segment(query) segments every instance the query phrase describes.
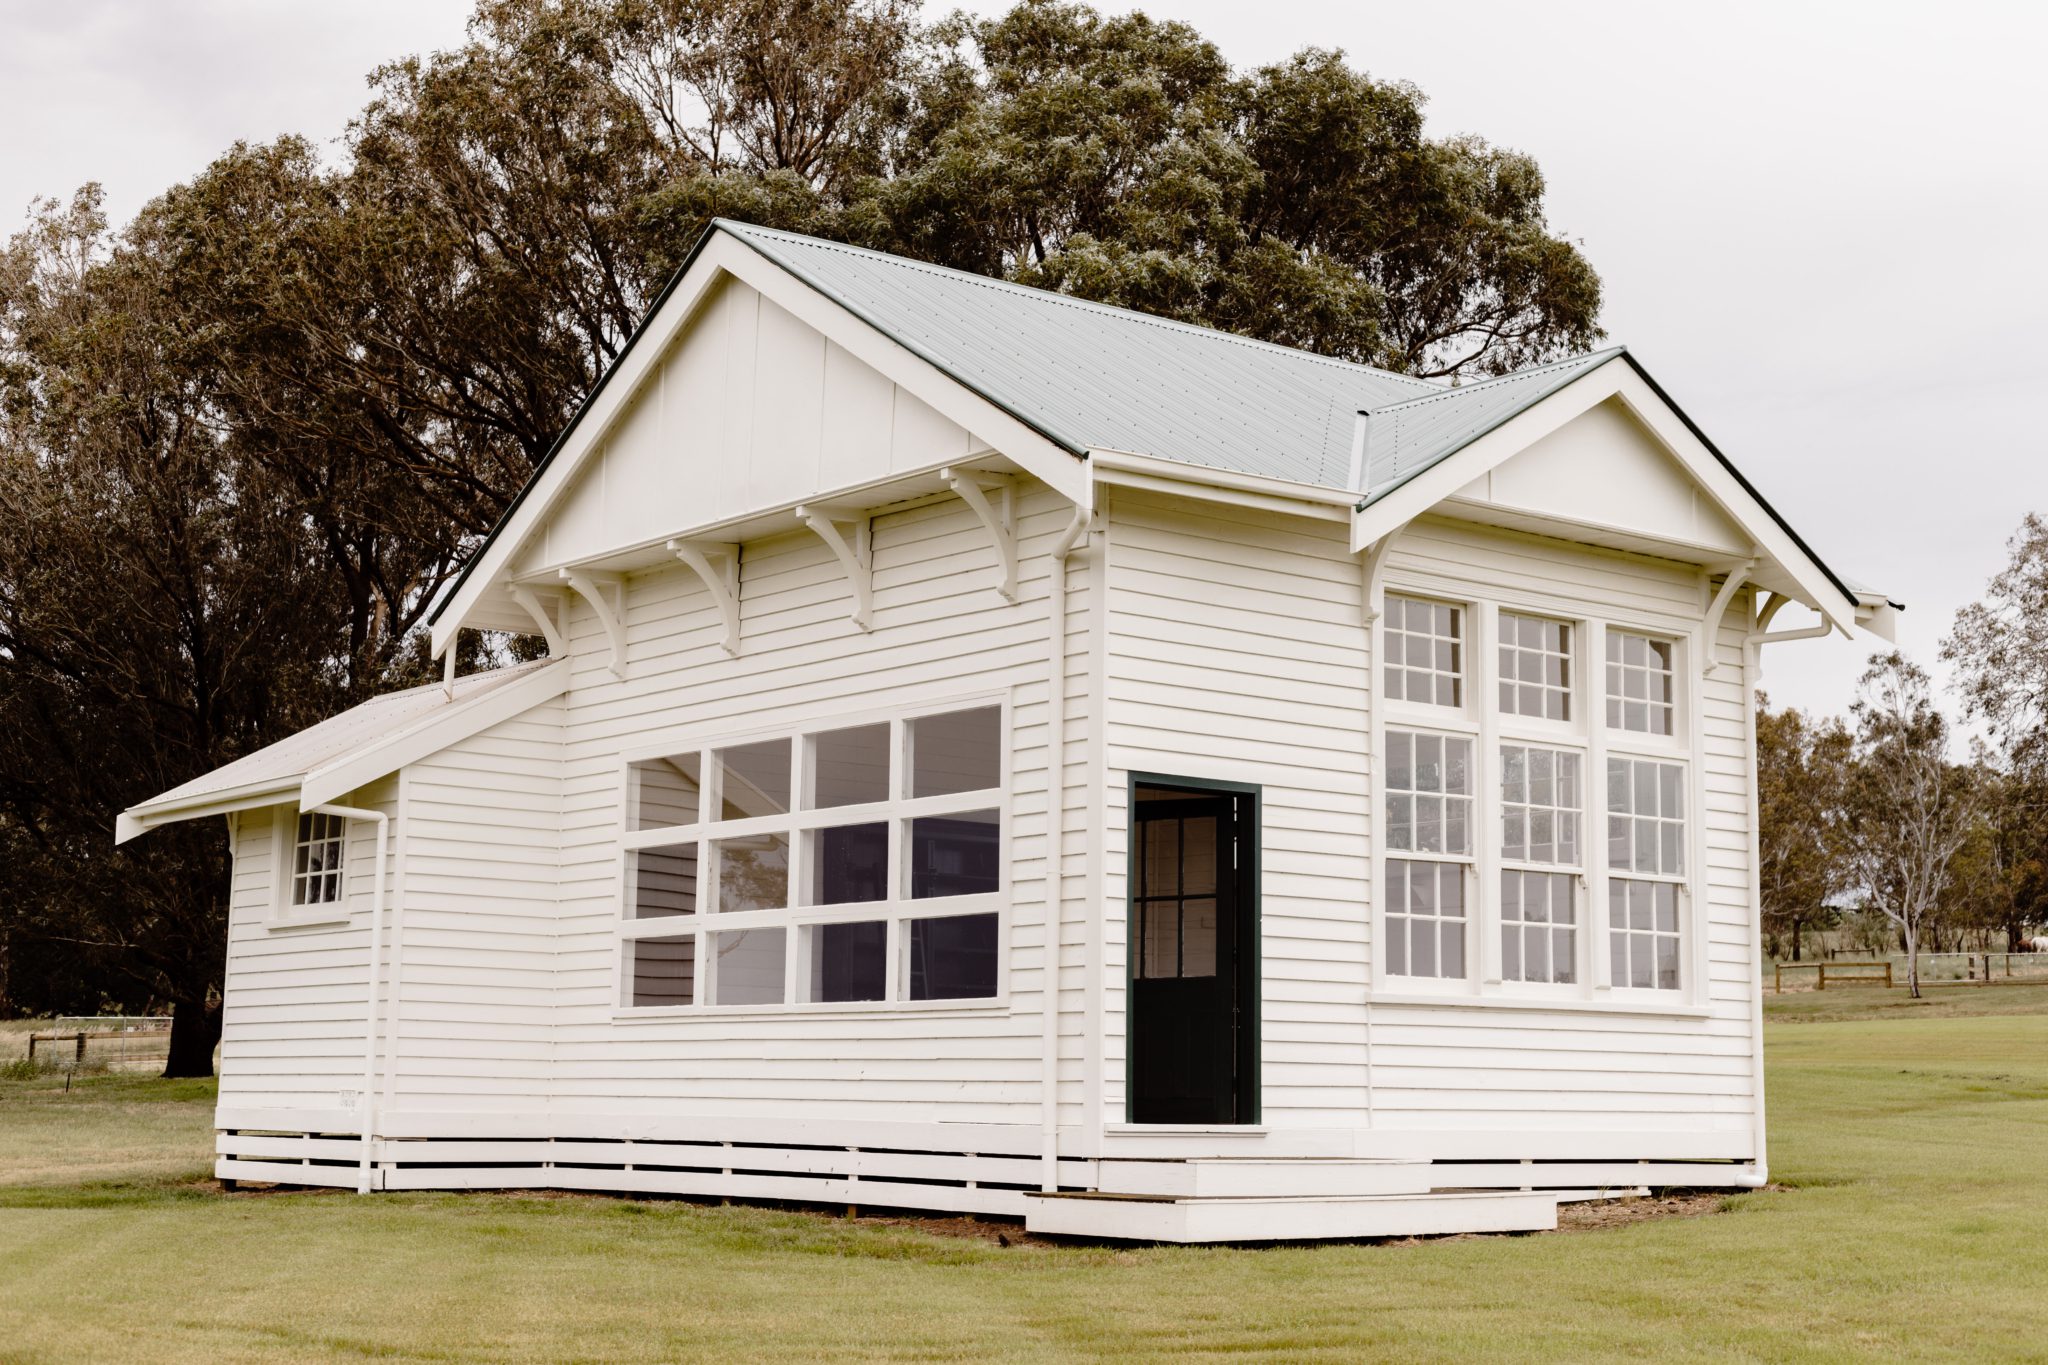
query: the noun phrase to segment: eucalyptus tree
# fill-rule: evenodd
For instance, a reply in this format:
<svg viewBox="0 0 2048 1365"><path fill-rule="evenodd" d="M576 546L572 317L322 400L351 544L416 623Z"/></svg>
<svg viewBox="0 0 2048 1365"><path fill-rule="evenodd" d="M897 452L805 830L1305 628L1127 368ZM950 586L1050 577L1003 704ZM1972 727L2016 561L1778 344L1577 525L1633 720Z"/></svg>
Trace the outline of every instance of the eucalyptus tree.
<svg viewBox="0 0 2048 1365"><path fill-rule="evenodd" d="M1767 932L1790 940L1792 959L1799 960L1806 931L1832 923L1831 900L1853 886L1843 819L1852 742L1849 731L1837 717L1816 718L1796 709L1770 710L1767 697L1758 694L1756 723L1759 812L1759 865L1760 913Z"/></svg>

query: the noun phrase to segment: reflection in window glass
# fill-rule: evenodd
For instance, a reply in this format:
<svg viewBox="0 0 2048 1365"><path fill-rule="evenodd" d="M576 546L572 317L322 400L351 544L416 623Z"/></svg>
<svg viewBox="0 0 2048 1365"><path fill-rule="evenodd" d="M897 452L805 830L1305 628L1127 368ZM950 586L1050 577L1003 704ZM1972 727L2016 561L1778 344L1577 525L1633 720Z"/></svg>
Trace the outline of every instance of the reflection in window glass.
<svg viewBox="0 0 2048 1365"><path fill-rule="evenodd" d="M912 719L908 724L911 772L910 796L929 797L995 788L1000 783L1000 708L993 706Z"/></svg>
<svg viewBox="0 0 2048 1365"><path fill-rule="evenodd" d="M889 798L889 726L886 722L819 733L813 739L813 785L810 809L824 809L881 801Z"/></svg>
<svg viewBox="0 0 2048 1365"><path fill-rule="evenodd" d="M786 813L790 810L790 741L785 738L725 748L717 752L722 774L722 820L732 820Z"/></svg>
<svg viewBox="0 0 2048 1365"><path fill-rule="evenodd" d="M1560 621L1502 611L1499 622L1499 701L1502 714L1560 721L1570 719L1571 662L1571 625Z"/></svg>
<svg viewBox="0 0 2048 1365"><path fill-rule="evenodd" d="M693 1003L695 935L629 940L627 947L628 997L632 1006L686 1006Z"/></svg>
<svg viewBox="0 0 2048 1365"><path fill-rule="evenodd" d="M1673 883L1613 878L1609 884L1611 981L1615 987L1679 989L1678 887Z"/></svg>
<svg viewBox="0 0 2048 1365"><path fill-rule="evenodd" d="M992 913L910 921L907 946L909 998L918 1000L980 998L996 995L998 915Z"/></svg>
<svg viewBox="0 0 2048 1365"><path fill-rule="evenodd" d="M1507 981L1571 983L1576 975L1574 878L1569 874L1506 869L1502 873L1501 927L1502 931L1502 974Z"/></svg>
<svg viewBox="0 0 2048 1365"><path fill-rule="evenodd" d="M1579 755L1574 752L1519 745L1501 746L1502 856L1506 860L1554 864L1576 864L1579 860Z"/></svg>
<svg viewBox="0 0 2048 1365"><path fill-rule="evenodd" d="M1470 820L1473 802L1470 778L1472 743L1471 739L1389 730L1385 740L1387 752L1387 847L1405 851L1469 854L1471 850Z"/></svg>
<svg viewBox="0 0 2048 1365"><path fill-rule="evenodd" d="M1464 863L1387 860L1386 970L1389 974L1457 979L1465 976Z"/></svg>
<svg viewBox="0 0 2048 1365"><path fill-rule="evenodd" d="M637 762L631 765L632 798L635 815L630 828L641 830L697 823L700 813L701 785L700 776L701 756L694 752Z"/></svg>
<svg viewBox="0 0 2048 1365"><path fill-rule="evenodd" d="M781 925L747 930L721 932L708 935L714 967L714 1005L776 1004L783 1001L786 931Z"/></svg>
<svg viewBox="0 0 2048 1365"><path fill-rule="evenodd" d="M862 922L813 925L804 930L810 970L809 999L814 1002L843 1002L883 1000L886 986L887 921L866 921Z"/></svg>
<svg viewBox="0 0 2048 1365"><path fill-rule="evenodd" d="M1667 736L1674 733L1674 652L1673 643L1630 632L1608 630L1606 671L1607 725L1613 729Z"/></svg>
<svg viewBox="0 0 2048 1365"><path fill-rule="evenodd" d="M292 886L292 902L296 905L332 904L340 899L345 840L345 827L342 817L326 813L307 812L298 817Z"/></svg>
<svg viewBox="0 0 2048 1365"><path fill-rule="evenodd" d="M632 885L630 903L633 918L694 914L697 910L698 852L695 842L676 846L644 848L629 854Z"/></svg>
<svg viewBox="0 0 2048 1365"><path fill-rule="evenodd" d="M911 821L910 860L910 896L915 899L992 893L999 889L999 813L989 810L950 816L921 817Z"/></svg>
<svg viewBox="0 0 2048 1365"><path fill-rule="evenodd" d="M811 894L808 904L828 905L887 900L888 822L875 822L822 829L811 832Z"/></svg>
<svg viewBox="0 0 2048 1365"><path fill-rule="evenodd" d="M788 907L788 837L781 832L716 840L713 844L717 858L718 887L717 910L723 914Z"/></svg>
<svg viewBox="0 0 2048 1365"><path fill-rule="evenodd" d="M1388 699L1456 707L1462 704L1462 609L1452 605L1390 595L1385 602L1382 637L1386 658L1383 673L1385 691Z"/></svg>

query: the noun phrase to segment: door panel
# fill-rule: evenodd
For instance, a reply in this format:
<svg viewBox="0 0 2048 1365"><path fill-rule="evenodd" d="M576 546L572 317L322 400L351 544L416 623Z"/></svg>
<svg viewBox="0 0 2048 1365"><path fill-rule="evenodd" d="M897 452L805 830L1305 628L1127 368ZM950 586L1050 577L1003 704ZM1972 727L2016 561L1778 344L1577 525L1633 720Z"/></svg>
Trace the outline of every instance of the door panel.
<svg viewBox="0 0 2048 1365"><path fill-rule="evenodd" d="M1133 1122L1207 1124L1250 1122L1256 1112L1251 1003L1256 956L1250 949L1256 911L1248 882L1254 860L1247 849L1252 795L1143 783L1134 788L1131 899L1130 1045L1132 1050L1130 1115Z"/></svg>

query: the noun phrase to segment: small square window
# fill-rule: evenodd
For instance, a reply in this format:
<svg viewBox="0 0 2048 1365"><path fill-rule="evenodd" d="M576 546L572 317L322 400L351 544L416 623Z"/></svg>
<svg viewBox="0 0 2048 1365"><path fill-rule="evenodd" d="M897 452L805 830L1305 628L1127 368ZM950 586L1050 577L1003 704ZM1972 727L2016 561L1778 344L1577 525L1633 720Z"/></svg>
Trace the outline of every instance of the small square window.
<svg viewBox="0 0 2048 1365"><path fill-rule="evenodd" d="M1388 699L1454 707L1462 705L1463 611L1459 606L1389 595L1383 615L1384 689Z"/></svg>
<svg viewBox="0 0 2048 1365"><path fill-rule="evenodd" d="M1666 736L1674 734L1675 702L1675 649L1672 642L1629 632L1609 630L1606 669L1606 719L1610 729Z"/></svg>
<svg viewBox="0 0 2048 1365"><path fill-rule="evenodd" d="M1499 661L1499 708L1503 714L1558 721L1570 720L1572 627L1565 622L1503 611L1500 618Z"/></svg>
<svg viewBox="0 0 2048 1365"><path fill-rule="evenodd" d="M296 906L331 904L341 900L345 852L345 823L342 817L321 812L302 812L298 818L292 860L291 903Z"/></svg>

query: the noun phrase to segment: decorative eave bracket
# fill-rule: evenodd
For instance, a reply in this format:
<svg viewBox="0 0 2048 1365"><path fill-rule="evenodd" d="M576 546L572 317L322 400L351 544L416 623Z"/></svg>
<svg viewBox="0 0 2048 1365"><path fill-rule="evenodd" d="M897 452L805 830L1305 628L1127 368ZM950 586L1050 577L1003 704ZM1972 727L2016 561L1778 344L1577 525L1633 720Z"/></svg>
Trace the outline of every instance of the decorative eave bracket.
<svg viewBox="0 0 2048 1365"><path fill-rule="evenodd" d="M566 637L559 614L563 605L562 594L545 589L545 596L528 586L513 584L508 587L509 595L533 620L545 639L550 657L564 657L569 653Z"/></svg>
<svg viewBox="0 0 2048 1365"><path fill-rule="evenodd" d="M849 618L858 629L865 632L872 628L872 593L871 572L872 556L870 520L864 514L850 519L827 508L803 505L795 508L795 515L826 544L839 562L853 592L854 606Z"/></svg>
<svg viewBox="0 0 2048 1365"><path fill-rule="evenodd" d="M1013 484L1004 477L986 487L982 480L1000 478L948 467L940 470L940 478L975 514L989 534L997 557L999 572L997 591L1006 602L1016 603L1018 595L1018 569ZM991 503L989 492L995 493L996 501Z"/></svg>
<svg viewBox="0 0 2048 1365"><path fill-rule="evenodd" d="M1398 532L1390 531L1368 546L1361 557L1362 622L1368 629L1377 622L1383 609L1382 572L1388 551Z"/></svg>
<svg viewBox="0 0 2048 1365"><path fill-rule="evenodd" d="M1720 667L1715 655L1715 647L1727 610L1755 567L1755 559L1751 558L1729 569L1706 614L1702 639L1703 664L1701 671L1703 677L1712 677Z"/></svg>
<svg viewBox="0 0 2048 1365"><path fill-rule="evenodd" d="M665 548L697 575L711 596L723 622L722 646L729 655L737 656L740 651L739 576L740 546L730 543L697 542L671 538Z"/></svg>
<svg viewBox="0 0 2048 1365"><path fill-rule="evenodd" d="M558 571L560 579L588 603L605 633L610 647L609 669L616 678L624 679L626 664L626 644L623 619L624 609L623 581L620 577L564 568Z"/></svg>

